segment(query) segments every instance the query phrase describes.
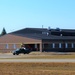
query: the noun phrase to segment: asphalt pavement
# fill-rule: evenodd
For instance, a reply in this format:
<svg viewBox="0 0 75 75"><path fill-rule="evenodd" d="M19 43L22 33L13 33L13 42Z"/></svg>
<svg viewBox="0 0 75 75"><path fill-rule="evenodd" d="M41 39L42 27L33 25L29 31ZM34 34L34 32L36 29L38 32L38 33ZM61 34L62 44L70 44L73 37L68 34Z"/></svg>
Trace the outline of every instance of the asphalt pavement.
<svg viewBox="0 0 75 75"><path fill-rule="evenodd" d="M75 59L25 59L27 58L23 59L25 58L22 59L21 57L25 57L25 55L14 55L10 53L3 53L1 54L0 55L0 62L75 62ZM27 54L26 56L28 56ZM17 58L18 58L18 59L17 60Z"/></svg>
<svg viewBox="0 0 75 75"><path fill-rule="evenodd" d="M28 63L33 62L75 62L75 59L0 59L0 62L30 62Z"/></svg>

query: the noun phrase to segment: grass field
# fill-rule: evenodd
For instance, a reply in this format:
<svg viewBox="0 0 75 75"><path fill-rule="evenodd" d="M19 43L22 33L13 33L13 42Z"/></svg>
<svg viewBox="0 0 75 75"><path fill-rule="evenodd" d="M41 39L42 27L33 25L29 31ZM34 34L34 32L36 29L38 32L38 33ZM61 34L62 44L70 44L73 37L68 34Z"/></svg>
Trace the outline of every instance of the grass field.
<svg viewBox="0 0 75 75"><path fill-rule="evenodd" d="M20 56L19 54L20 57L16 58L19 59L17 58L24 59L75 59L75 53L67 53L61 54L53 53L49 53L45 54L47 53L43 54L44 53L36 54L37 53L34 54L30 55L32 54L24 55Z"/></svg>
<svg viewBox="0 0 75 75"><path fill-rule="evenodd" d="M4 62L2 63L0 63L0 75L75 75L75 63L11 63L7 62L9 63Z"/></svg>
<svg viewBox="0 0 75 75"><path fill-rule="evenodd" d="M33 56L29 55L28 56L18 57L21 59L75 59L75 55L34 55L36 56L31 55Z"/></svg>

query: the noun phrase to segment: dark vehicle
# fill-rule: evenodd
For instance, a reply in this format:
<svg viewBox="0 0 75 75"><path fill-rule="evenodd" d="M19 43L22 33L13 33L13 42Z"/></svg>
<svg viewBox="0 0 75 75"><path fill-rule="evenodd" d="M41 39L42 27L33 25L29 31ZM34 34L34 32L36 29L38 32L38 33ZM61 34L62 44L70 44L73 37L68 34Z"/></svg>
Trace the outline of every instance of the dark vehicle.
<svg viewBox="0 0 75 75"><path fill-rule="evenodd" d="M22 48L18 49L17 49L13 51L13 55L18 55L22 53L24 54L28 54L32 51L30 49Z"/></svg>

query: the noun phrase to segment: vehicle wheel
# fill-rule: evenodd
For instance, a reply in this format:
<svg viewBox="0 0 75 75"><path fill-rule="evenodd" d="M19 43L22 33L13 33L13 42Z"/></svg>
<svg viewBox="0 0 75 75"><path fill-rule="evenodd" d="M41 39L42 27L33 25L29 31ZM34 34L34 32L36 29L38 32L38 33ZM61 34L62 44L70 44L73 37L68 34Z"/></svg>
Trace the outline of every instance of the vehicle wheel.
<svg viewBox="0 0 75 75"><path fill-rule="evenodd" d="M29 54L29 52L26 53Z"/></svg>
<svg viewBox="0 0 75 75"><path fill-rule="evenodd" d="M15 55L20 55L18 53Z"/></svg>
<svg viewBox="0 0 75 75"><path fill-rule="evenodd" d="M12 54L15 55L15 53Z"/></svg>

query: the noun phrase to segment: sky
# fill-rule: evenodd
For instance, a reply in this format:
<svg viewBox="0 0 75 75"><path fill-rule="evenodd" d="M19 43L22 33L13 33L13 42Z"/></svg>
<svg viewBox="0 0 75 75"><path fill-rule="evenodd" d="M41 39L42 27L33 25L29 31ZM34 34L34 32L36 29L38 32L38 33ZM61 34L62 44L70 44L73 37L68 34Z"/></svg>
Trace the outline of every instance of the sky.
<svg viewBox="0 0 75 75"><path fill-rule="evenodd" d="M47 27L53 28L68 29L75 29L75 0L0 0L0 32L2 31L3 27L6 29L7 33L8 33L18 30L25 28L42 28L43 25L43 28L49 28Z"/></svg>

